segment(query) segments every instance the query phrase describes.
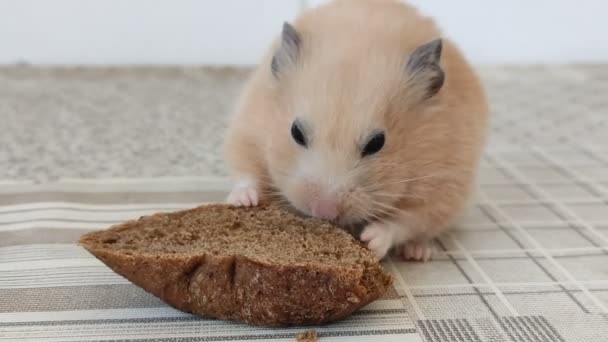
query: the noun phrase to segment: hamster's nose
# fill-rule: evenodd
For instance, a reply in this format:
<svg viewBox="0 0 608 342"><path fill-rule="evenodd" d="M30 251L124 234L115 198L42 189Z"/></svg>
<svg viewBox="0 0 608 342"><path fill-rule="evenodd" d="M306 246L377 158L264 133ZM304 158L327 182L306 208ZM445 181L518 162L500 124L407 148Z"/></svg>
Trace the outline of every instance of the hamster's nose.
<svg viewBox="0 0 608 342"><path fill-rule="evenodd" d="M338 208L338 200L334 196L329 198L322 198L314 200L310 203L310 208L312 216L320 219L327 220L333 220L337 218L339 213Z"/></svg>

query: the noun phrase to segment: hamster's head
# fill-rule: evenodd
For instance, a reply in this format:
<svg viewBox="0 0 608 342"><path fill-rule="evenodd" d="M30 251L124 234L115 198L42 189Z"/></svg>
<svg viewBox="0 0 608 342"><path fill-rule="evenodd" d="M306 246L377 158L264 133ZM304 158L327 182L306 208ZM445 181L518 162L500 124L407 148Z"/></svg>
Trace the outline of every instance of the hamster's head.
<svg viewBox="0 0 608 342"><path fill-rule="evenodd" d="M425 43L410 52L392 51L368 51L364 49L351 49L319 44L287 23L283 27L282 39L268 69L269 77L275 86L277 112L274 121L268 123L266 158L272 183L277 192L294 207L305 214L345 225L354 225L390 214L396 203L406 191L411 173L404 148L416 133L416 117L423 117L443 85L444 75L439 63L442 45L439 39Z"/></svg>

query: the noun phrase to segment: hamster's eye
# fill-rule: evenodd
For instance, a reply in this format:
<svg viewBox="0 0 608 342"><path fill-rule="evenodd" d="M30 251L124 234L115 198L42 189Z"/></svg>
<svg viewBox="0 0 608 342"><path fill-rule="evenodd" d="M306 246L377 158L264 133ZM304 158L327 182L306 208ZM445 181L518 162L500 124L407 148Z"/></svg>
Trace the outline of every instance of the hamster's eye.
<svg viewBox="0 0 608 342"><path fill-rule="evenodd" d="M307 141L305 136L300 127L299 123L295 120L291 127L291 135L295 142L302 146L306 147L307 145Z"/></svg>
<svg viewBox="0 0 608 342"><path fill-rule="evenodd" d="M376 153L380 151L383 147L385 143L385 134L381 132L374 135L368 142L363 149L362 153L362 157L365 157Z"/></svg>

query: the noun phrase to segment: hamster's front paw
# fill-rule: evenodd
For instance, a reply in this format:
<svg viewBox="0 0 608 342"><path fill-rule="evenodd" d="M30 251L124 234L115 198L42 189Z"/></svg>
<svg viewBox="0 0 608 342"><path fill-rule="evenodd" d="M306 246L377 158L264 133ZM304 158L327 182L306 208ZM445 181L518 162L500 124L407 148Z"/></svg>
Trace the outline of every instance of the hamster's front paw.
<svg viewBox="0 0 608 342"><path fill-rule="evenodd" d="M367 242L367 246L377 257L381 259L385 257L389 250L392 246L393 242L393 228L391 224L379 222L374 222L365 227L361 235L361 241Z"/></svg>
<svg viewBox="0 0 608 342"><path fill-rule="evenodd" d="M258 191L253 183L249 181L241 181L236 184L227 198L227 202L232 205L249 207L258 205L259 199Z"/></svg>
<svg viewBox="0 0 608 342"><path fill-rule="evenodd" d="M424 241L411 241L403 244L399 247L399 253L403 260L410 261L420 261L425 262L429 261L432 257L433 251L432 245L428 242Z"/></svg>

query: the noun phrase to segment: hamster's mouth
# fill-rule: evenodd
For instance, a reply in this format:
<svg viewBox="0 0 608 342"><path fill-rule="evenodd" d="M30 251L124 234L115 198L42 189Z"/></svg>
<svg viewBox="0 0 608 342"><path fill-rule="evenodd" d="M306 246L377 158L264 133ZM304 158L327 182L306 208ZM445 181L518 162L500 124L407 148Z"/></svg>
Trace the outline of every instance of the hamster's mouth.
<svg viewBox="0 0 608 342"><path fill-rule="evenodd" d="M350 217L341 213L338 217L332 220L323 220L335 225L348 231L361 228L367 225L371 221L366 218L356 218ZM308 211L297 208L286 196L276 189L274 189L274 193L278 195L275 199L276 204L280 206L284 209L297 216L304 218L308 218L313 217L312 213Z"/></svg>

